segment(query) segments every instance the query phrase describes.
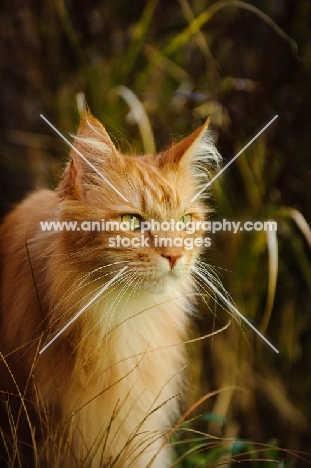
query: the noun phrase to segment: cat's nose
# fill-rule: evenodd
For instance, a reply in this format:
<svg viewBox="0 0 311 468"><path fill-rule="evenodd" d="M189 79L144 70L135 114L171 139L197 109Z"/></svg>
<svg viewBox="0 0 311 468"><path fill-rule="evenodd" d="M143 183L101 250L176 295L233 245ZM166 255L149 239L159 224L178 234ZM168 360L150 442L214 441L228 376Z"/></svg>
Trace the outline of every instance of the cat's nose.
<svg viewBox="0 0 311 468"><path fill-rule="evenodd" d="M173 268L176 264L178 260L179 259L180 259L182 255L171 255L163 254L162 252L161 256L165 258L169 261L171 268Z"/></svg>

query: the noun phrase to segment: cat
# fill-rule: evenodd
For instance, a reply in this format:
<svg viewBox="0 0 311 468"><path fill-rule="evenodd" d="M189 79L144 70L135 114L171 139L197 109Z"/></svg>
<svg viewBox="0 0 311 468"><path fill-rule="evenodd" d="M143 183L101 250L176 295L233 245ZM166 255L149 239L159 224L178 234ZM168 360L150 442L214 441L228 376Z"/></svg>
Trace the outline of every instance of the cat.
<svg viewBox="0 0 311 468"><path fill-rule="evenodd" d="M137 155L121 154L100 122L87 109L82 116L69 162L56 191L38 190L23 201L6 217L0 229L1 263L0 356L0 390L3 397L2 431L14 436L16 426L19 442L25 440L26 466L42 466L62 468L86 467L167 468L172 464L172 455L166 436L179 414L185 383L186 350L184 345L194 309L192 298L195 292L193 270L202 252L202 245L187 249L181 244L157 247L154 242L157 234L171 239L204 236L201 228L189 235L185 230L155 231L140 229L143 220L203 222L209 210L203 195L191 201L218 168L221 158L209 134L208 121L190 135L159 154ZM86 220L103 220L132 223L133 230L110 232L106 230L43 231L40 221L69 221L81 224ZM110 242L113 233L131 239L135 236L150 241L138 247L124 247ZM18 458L17 454L11 460L12 467Z"/></svg>

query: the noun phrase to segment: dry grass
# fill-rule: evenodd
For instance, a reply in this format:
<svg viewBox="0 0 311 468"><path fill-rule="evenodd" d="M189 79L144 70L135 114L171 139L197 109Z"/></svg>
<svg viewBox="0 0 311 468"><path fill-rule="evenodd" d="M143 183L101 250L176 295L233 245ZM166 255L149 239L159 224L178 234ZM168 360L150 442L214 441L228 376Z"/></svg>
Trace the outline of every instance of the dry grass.
<svg viewBox="0 0 311 468"><path fill-rule="evenodd" d="M311 200L308 178L310 172L309 151L309 113L305 112L311 69L307 61L302 65L297 59L296 38L302 48L297 54L307 58L311 51L307 38L310 7L308 2L292 2L281 14L274 5L259 0L256 5L235 1L217 1L208 6L202 1L188 3L184 0L172 5L158 1L139 2L130 8L121 2L102 2L79 9L60 0L54 3L43 1L38 9L29 1L14 12L15 20L10 20L10 10L2 15L6 23L0 34L8 52L1 66L4 80L0 90L4 97L1 154L2 212L33 185L54 187L65 156L60 143L39 120L39 113L44 112L64 133L74 131L79 112L75 105L77 94L82 91L89 105L122 145L121 132L138 152L152 148L151 126L157 146L162 146L174 135L187 134L210 113L219 149L226 159L232 157L262 126L274 112L281 114L278 123L252 145L228 173L213 185L215 217L240 220L275 219L278 223L278 234L266 236L263 232L218 233L206 255L209 262L218 268L223 282L240 310L268 336L281 352L275 356L253 333L235 326L209 340L191 345L193 385L189 390L189 407L204 394L230 386L231 390L220 392L202 403L197 411L203 415L192 420L190 425L182 423L172 441L179 455L176 465L185 468L197 466L234 466L234 459L248 458L256 466L304 467L310 445L311 340L310 299L311 270L309 212ZM199 335L205 335L227 323L228 314L216 305L211 305L215 317L202 301L196 326ZM21 445L9 406L4 400L11 433L7 440L1 432L10 463L22 467ZM120 84L123 98L131 92L138 96L127 120L128 108L120 97ZM136 114L144 109L144 123ZM41 424L49 426L44 416ZM220 438L216 442L208 434Z"/></svg>

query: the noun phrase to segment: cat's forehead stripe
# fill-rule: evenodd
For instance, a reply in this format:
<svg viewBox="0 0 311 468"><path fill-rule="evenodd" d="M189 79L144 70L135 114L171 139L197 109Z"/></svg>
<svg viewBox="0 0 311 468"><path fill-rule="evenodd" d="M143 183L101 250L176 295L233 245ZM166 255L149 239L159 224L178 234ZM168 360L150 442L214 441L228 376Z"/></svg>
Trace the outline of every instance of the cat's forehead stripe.
<svg viewBox="0 0 311 468"><path fill-rule="evenodd" d="M142 210L146 212L153 212L157 211L161 214L166 215L165 210L169 213L176 210L180 204L180 198L175 188L174 190L169 180L165 177L155 168L151 168L148 171L144 166L139 168L142 192L141 193L141 198Z"/></svg>

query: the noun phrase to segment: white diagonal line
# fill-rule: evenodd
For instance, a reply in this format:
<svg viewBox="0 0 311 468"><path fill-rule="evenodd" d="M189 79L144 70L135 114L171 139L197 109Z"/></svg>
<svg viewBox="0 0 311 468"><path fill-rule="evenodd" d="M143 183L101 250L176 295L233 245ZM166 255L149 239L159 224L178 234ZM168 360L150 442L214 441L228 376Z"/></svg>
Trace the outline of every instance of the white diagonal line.
<svg viewBox="0 0 311 468"><path fill-rule="evenodd" d="M241 154L268 128L278 116L279 115L275 115L255 136L235 155L233 159L228 162L222 169L191 199L191 202L195 201L205 189L209 186L227 169L239 156Z"/></svg>
<svg viewBox="0 0 311 468"><path fill-rule="evenodd" d="M247 323L250 328L251 328L277 353L279 353L279 352L265 337L265 336L260 333L253 324L246 319L236 307L234 307L218 289L198 271L193 267L192 268L196 274L198 274L217 295L223 300L225 304L243 320Z"/></svg>
<svg viewBox="0 0 311 468"><path fill-rule="evenodd" d="M40 116L57 134L75 151L92 169L120 196L124 201L128 202L128 201L124 195L97 169L78 149L67 139L65 137L46 117L41 114L40 115Z"/></svg>
<svg viewBox="0 0 311 468"><path fill-rule="evenodd" d="M125 266L118 272L116 276L115 276L102 287L98 292L70 321L51 339L39 352L39 354L41 354L60 336L78 317L108 288L111 284L117 280L124 271L124 270L128 268L129 267Z"/></svg>

